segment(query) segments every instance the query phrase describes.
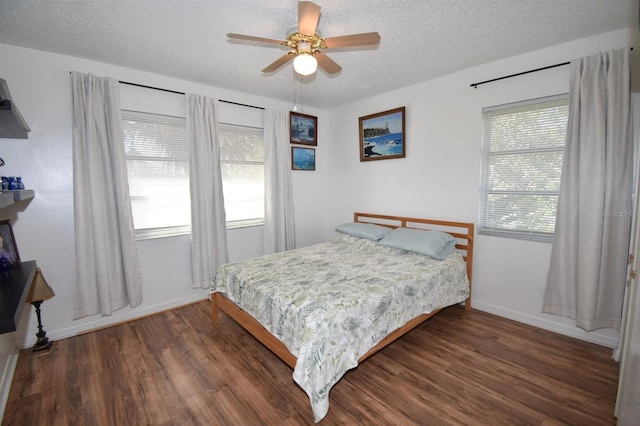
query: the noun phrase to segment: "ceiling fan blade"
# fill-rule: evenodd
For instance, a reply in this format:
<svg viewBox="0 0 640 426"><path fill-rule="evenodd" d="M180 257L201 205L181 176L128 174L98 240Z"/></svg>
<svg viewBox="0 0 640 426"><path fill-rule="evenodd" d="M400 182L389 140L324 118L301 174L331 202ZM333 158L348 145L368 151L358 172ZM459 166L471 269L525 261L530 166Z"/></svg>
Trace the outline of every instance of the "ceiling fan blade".
<svg viewBox="0 0 640 426"><path fill-rule="evenodd" d="M379 43L381 38L377 32L368 32L370 33L365 33L342 36L325 38L325 43L328 48L332 48L351 47L360 46L375 45Z"/></svg>
<svg viewBox="0 0 640 426"><path fill-rule="evenodd" d="M264 73L268 73L276 71L286 63L295 57L295 55L289 54L285 54L268 66L261 71Z"/></svg>
<svg viewBox="0 0 640 426"><path fill-rule="evenodd" d="M299 1L298 22L298 32L304 35L313 36L316 30L320 15L321 8L317 5L312 2L308 1Z"/></svg>
<svg viewBox="0 0 640 426"><path fill-rule="evenodd" d="M314 55L318 62L318 65L323 69L329 74L335 74L341 71L343 68L325 54L319 51Z"/></svg>
<svg viewBox="0 0 640 426"><path fill-rule="evenodd" d="M282 45L287 43L285 41L254 36L232 33L228 33L227 36L228 38L233 39L246 40L259 42L263 43L274 44Z"/></svg>

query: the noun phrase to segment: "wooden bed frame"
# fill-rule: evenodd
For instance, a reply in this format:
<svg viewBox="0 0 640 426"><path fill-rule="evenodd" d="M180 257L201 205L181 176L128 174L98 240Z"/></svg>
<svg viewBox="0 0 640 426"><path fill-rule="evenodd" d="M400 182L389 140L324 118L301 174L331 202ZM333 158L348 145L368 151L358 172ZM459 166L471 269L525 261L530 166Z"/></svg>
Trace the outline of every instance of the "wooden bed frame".
<svg viewBox="0 0 640 426"><path fill-rule="evenodd" d="M471 309L471 290L473 255L473 246L475 225L470 223L423 219L362 213L354 213L354 222L372 223L393 228L399 227L436 230L447 232L458 240L456 247L461 253L466 262L468 279L470 284L469 295L465 302L465 309ZM280 358L284 362L292 368L295 368L296 358L281 341L274 336L256 320L220 293L212 293L212 318L214 322L218 320L218 310L222 311L233 319ZM423 314L411 320L401 327L395 330L359 359L359 363L370 357L431 317L442 309L438 309L427 314Z"/></svg>

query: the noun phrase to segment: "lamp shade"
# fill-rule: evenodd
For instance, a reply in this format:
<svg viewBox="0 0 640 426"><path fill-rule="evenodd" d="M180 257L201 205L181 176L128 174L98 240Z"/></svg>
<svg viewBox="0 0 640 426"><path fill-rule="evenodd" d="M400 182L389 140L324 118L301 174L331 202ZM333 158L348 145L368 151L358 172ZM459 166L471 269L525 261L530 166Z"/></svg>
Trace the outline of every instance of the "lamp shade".
<svg viewBox="0 0 640 426"><path fill-rule="evenodd" d="M40 268L37 268L35 274L35 275L28 293L26 302L31 303L50 299L56 295L53 290L48 284L41 272Z"/></svg>
<svg viewBox="0 0 640 426"><path fill-rule="evenodd" d="M314 73L317 69L317 61L315 57L307 53L304 53L297 55L293 62L294 70L298 73L302 75L309 75Z"/></svg>

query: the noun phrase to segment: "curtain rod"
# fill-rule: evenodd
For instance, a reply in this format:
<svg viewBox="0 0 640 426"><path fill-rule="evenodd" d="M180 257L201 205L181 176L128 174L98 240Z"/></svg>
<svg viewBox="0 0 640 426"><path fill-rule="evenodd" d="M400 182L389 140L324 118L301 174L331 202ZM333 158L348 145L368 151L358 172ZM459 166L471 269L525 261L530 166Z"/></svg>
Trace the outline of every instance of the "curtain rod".
<svg viewBox="0 0 640 426"><path fill-rule="evenodd" d="M223 100L219 99L219 102L222 102L235 105L253 108L258 109L265 110L265 108L263 107L256 106L240 103L235 102L226 100Z"/></svg>
<svg viewBox="0 0 640 426"><path fill-rule="evenodd" d="M557 64L539 68L526 71L509 75L496 78L476 83L473 83L469 86L472 87L477 88L478 85L480 85L496 81L505 79L522 75L535 72L562 66L569 65L570 61ZM633 51L633 47L630 47L630 50Z"/></svg>
<svg viewBox="0 0 640 426"><path fill-rule="evenodd" d="M120 84L124 84L132 86L150 89L160 91L177 94L181 95L185 95L185 92L176 91L168 89L161 88L135 83L120 80L118 81Z"/></svg>
<svg viewBox="0 0 640 426"><path fill-rule="evenodd" d="M161 91L182 95L185 95L185 92L176 91L168 89L161 88L145 85L134 83L123 81L119 81L119 83L133 86ZM231 104L264 110L266 108L262 107L245 104L220 99L217 101Z"/></svg>
<svg viewBox="0 0 640 426"><path fill-rule="evenodd" d="M526 74L540 71L557 67L568 65L571 63L569 62L565 62L557 64L539 68L518 73L500 77L480 82L476 83L473 83L469 86L472 87L477 88L477 86L488 83L496 81L510 78Z"/></svg>

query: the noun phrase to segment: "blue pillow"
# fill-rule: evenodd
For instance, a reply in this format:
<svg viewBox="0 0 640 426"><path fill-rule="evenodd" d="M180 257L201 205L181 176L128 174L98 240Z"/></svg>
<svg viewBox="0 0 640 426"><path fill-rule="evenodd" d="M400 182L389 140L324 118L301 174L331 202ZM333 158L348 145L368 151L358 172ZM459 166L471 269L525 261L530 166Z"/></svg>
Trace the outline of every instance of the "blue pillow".
<svg viewBox="0 0 640 426"><path fill-rule="evenodd" d="M395 248L418 253L440 260L446 259L455 249L456 239L447 233L439 231L432 231L416 229L401 228L397 228L384 237L379 243L384 246Z"/></svg>
<svg viewBox="0 0 640 426"><path fill-rule="evenodd" d="M358 237L376 241L381 239L390 232L392 231L392 229L384 226L368 223L351 222L340 225L336 229L336 231Z"/></svg>

